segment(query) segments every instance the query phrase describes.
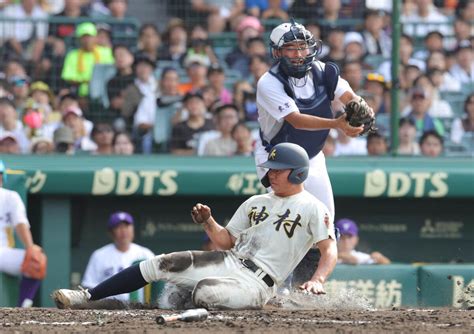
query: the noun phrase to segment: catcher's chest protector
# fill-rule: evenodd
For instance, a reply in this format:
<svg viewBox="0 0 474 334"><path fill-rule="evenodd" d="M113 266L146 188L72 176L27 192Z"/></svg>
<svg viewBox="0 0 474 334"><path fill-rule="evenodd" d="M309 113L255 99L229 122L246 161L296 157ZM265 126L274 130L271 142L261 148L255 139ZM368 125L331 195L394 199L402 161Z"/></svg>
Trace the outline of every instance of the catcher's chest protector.
<svg viewBox="0 0 474 334"><path fill-rule="evenodd" d="M337 85L339 74L339 68L334 64L330 63L326 63L325 69L322 70L313 64L312 71L315 91L311 98L305 99L296 98L290 85L288 77L275 65L269 72L279 80L284 86L285 91L296 103L299 109L300 113L331 119L333 118L333 112L331 106L331 102L334 97L334 92ZM297 144L303 147L307 152L310 159L317 155L323 147L330 130L311 131L295 129L292 125L285 121L283 126L270 143L262 141L268 152L273 146L282 142L289 142Z"/></svg>

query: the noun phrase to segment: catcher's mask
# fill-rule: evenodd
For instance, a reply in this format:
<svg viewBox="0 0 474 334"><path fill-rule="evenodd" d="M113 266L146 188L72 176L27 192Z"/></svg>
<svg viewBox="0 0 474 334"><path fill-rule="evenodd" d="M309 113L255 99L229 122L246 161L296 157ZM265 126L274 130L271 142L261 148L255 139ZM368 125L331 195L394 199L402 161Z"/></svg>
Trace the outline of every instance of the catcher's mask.
<svg viewBox="0 0 474 334"><path fill-rule="evenodd" d="M292 18L291 23L283 23L274 28L270 36L270 44L272 57L275 61L280 62L280 66L283 72L288 76L300 79L304 77L311 68L311 66L317 55L321 53L322 47L322 42L319 40L315 40L313 34L302 25L297 23ZM294 41L299 42L304 42L306 46L300 48L309 50L309 54L305 56L301 64L295 64L292 61L300 58L291 58L278 56L276 52L272 51L278 51L285 47L285 45Z"/></svg>
<svg viewBox="0 0 474 334"><path fill-rule="evenodd" d="M2 160L0 160L0 175L1 173L0 177L2 177L3 181L3 185L5 185L7 180L6 169L6 167Z"/></svg>
<svg viewBox="0 0 474 334"><path fill-rule="evenodd" d="M268 160L257 167L280 170L287 169L291 169L288 179L289 182L295 184L300 184L304 182L308 176L309 172L309 158L307 152L299 145L292 143L281 143L274 146L271 150L268 156ZM266 188L270 187L269 176L268 178L268 171L261 180L261 182Z"/></svg>

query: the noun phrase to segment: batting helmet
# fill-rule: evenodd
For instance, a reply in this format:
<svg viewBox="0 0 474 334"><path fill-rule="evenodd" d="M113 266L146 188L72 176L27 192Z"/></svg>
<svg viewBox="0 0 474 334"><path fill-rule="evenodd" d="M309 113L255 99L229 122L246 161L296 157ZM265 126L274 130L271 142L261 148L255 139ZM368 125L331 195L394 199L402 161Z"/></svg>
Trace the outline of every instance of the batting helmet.
<svg viewBox="0 0 474 334"><path fill-rule="evenodd" d="M305 181L309 173L309 158L307 152L299 145L292 143L280 143L273 147L268 156L268 161L257 166L260 167L279 170L286 169L290 169L292 170L288 177L289 182L295 184L300 184ZM267 172L261 181L265 187L269 187L270 185L269 177Z"/></svg>
<svg viewBox="0 0 474 334"><path fill-rule="evenodd" d="M2 160L0 160L0 173L3 180L3 184L7 183L6 182L7 177L6 172L6 167Z"/></svg>
<svg viewBox="0 0 474 334"><path fill-rule="evenodd" d="M299 78L303 78L311 68L313 62L322 49L322 42L314 38L313 34L302 25L297 23L293 19L291 23L283 23L274 28L270 36L270 47L274 50L279 50L286 45L285 44L297 41L304 42L306 43L306 47L309 51L309 54L305 56L302 64L297 64L292 62L292 59L286 57L282 57L273 52L271 52L273 59L280 62L280 66L283 72L290 77Z"/></svg>

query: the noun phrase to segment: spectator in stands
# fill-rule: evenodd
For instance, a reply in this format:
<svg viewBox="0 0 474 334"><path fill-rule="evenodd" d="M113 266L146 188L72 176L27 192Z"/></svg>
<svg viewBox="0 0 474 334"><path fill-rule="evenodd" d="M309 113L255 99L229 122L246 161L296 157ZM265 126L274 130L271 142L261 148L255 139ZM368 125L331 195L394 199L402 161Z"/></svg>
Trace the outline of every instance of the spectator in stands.
<svg viewBox="0 0 474 334"><path fill-rule="evenodd" d="M58 111L63 115L67 109L71 107L75 107L79 108L79 103L77 95L73 94L68 91L65 92L58 95L59 102L58 100Z"/></svg>
<svg viewBox="0 0 474 334"><path fill-rule="evenodd" d="M3 97L0 100L0 137L6 134L12 134L19 145L22 152L27 153L30 143L25 133L23 123L19 120L17 112L15 106L11 100L7 98Z"/></svg>
<svg viewBox="0 0 474 334"><path fill-rule="evenodd" d="M224 69L217 64L209 66L207 73L207 78L210 86L214 90L219 102L223 104L227 104L232 103L232 94L225 87L225 82L226 78Z"/></svg>
<svg viewBox="0 0 474 334"><path fill-rule="evenodd" d="M169 22L167 30L164 35L164 40L163 53L162 60L170 60L177 61L181 63L186 55L187 49L187 42L188 38L186 29L182 20L178 19L173 19Z"/></svg>
<svg viewBox="0 0 474 334"><path fill-rule="evenodd" d="M390 260L380 252L365 253L355 250L359 242L359 230L357 224L351 219L344 218L337 221L335 225L339 229L341 236L337 245L338 247L338 263L358 265L356 264L391 264Z"/></svg>
<svg viewBox="0 0 474 334"><path fill-rule="evenodd" d="M206 111L204 104L202 95L197 92L190 92L185 95L183 102L184 106L188 113L188 119L173 126L171 137L171 153L178 155L192 155L196 153L197 147L197 139L196 137L199 133L214 129L213 121L205 117Z"/></svg>
<svg viewBox="0 0 474 334"><path fill-rule="evenodd" d="M25 106L29 96L29 92L30 78L27 76L13 76L9 78L9 83L11 87L15 106L16 106L17 110L21 112Z"/></svg>
<svg viewBox="0 0 474 334"><path fill-rule="evenodd" d="M425 61L429 55L433 52L444 52L443 40L444 42L444 36L438 31L430 31L424 38L424 47L416 52L414 53L413 57L421 60Z"/></svg>
<svg viewBox="0 0 474 334"><path fill-rule="evenodd" d="M470 40L465 40L460 42L456 50L456 62L449 70L452 76L462 84L469 85L474 85L474 52L472 44Z"/></svg>
<svg viewBox="0 0 474 334"><path fill-rule="evenodd" d="M83 114L81 109L76 106L72 106L67 108L63 114L63 127L68 127L72 130L72 134L74 151L85 151L83 152L93 151L97 148L95 143L91 140L89 136L93 126L91 122L83 118ZM63 132L67 132L64 129Z"/></svg>
<svg viewBox="0 0 474 334"><path fill-rule="evenodd" d="M364 57L366 53L366 49L363 38L361 34L357 32L347 32L344 37L344 51L346 54L346 58L345 62L351 61L355 61L362 62Z"/></svg>
<svg viewBox="0 0 474 334"><path fill-rule="evenodd" d="M422 61L412 58L413 54L414 46L413 38L408 35L402 34L400 38L400 52L399 50L400 58L400 67L401 69L409 64L418 66L419 69L424 68L424 64ZM391 59L382 63L378 68L376 72L382 74L387 82L391 82Z"/></svg>
<svg viewBox="0 0 474 334"><path fill-rule="evenodd" d="M75 35L80 40L80 48L71 50L67 53L62 70L61 78L73 87L77 87L79 97L86 97L89 91L88 84L92 77L92 75L95 64L114 64L112 49L98 46L96 42L97 30L94 24L89 22L84 22L77 26Z"/></svg>
<svg viewBox="0 0 474 334"><path fill-rule="evenodd" d="M113 154L120 155L133 155L134 153L134 145L131 137L129 133L125 132L116 132L114 135L112 143L113 147Z"/></svg>
<svg viewBox="0 0 474 334"><path fill-rule="evenodd" d="M213 87L211 85L207 85L198 91L203 95L203 97L205 106L207 110L212 111L216 104L220 104L221 103L217 94Z"/></svg>
<svg viewBox="0 0 474 334"><path fill-rule="evenodd" d="M415 123L417 131L417 137L421 136L422 133L431 130L437 131L442 137L445 131L443 125L440 120L429 115L428 111L431 103L430 99L423 88L419 87L414 87L412 90L410 95L411 99L410 106L407 110L407 117L412 118Z"/></svg>
<svg viewBox="0 0 474 334"><path fill-rule="evenodd" d="M288 20L288 14L286 14L288 7L288 0L279 0L275 1L267 0L245 0L245 9L246 13L252 16L263 19L276 18L281 18L278 16L271 16L273 10L276 14L280 14L279 11L284 11L286 15L286 18L282 20ZM267 11L266 17L262 15Z"/></svg>
<svg viewBox="0 0 474 334"><path fill-rule="evenodd" d="M341 71L341 76L346 80L347 80L350 86L355 93L363 89L363 83L364 79L362 69L362 64L357 60L349 60L344 62Z"/></svg>
<svg viewBox="0 0 474 334"><path fill-rule="evenodd" d="M255 55L250 58L249 67L251 75L252 73L253 81L253 86L257 88L257 83L260 78L270 69L270 65L267 62L267 58L261 55Z"/></svg>
<svg viewBox="0 0 474 334"><path fill-rule="evenodd" d="M444 52L438 51L433 51L428 57L426 61L427 69L427 73L436 88L441 92L457 92L461 90L461 83L451 75L447 68L446 58Z"/></svg>
<svg viewBox="0 0 474 334"><path fill-rule="evenodd" d="M179 87L180 93L184 95L185 94L191 91L197 91L203 88L207 85L207 68L211 65L207 58L197 54L188 55L184 61L184 64L189 81L185 83L180 84Z"/></svg>
<svg viewBox="0 0 474 334"><path fill-rule="evenodd" d="M17 4L12 4L4 8L3 15L8 18L14 19L14 22L5 23L2 36L6 41L3 47L5 59L12 57L17 57L26 60L31 61L33 65L38 63L43 52L48 30L48 26L47 22L40 22L47 19L47 14L37 4L37 0L22 0ZM34 19L40 21L36 23L22 21Z"/></svg>
<svg viewBox="0 0 474 334"><path fill-rule="evenodd" d="M438 157L442 155L444 147L443 146L443 137L439 133L434 130L428 130L423 133L419 141L420 148L422 156L433 157Z"/></svg>
<svg viewBox="0 0 474 334"><path fill-rule="evenodd" d="M76 24L71 22L54 22L54 21L49 24L49 29L47 41L47 50L45 50L46 57L51 60L57 57L64 57L68 47L72 46ZM60 13L53 15L53 19L77 19L81 17L87 17L88 14L85 8L81 6L81 0L64 0L64 8Z"/></svg>
<svg viewBox="0 0 474 334"><path fill-rule="evenodd" d="M131 17L127 15L128 5L128 0L104 0L104 4L106 5L109 12L108 18L115 20L110 23L110 31L113 32L113 42L114 44L118 43L127 45L129 47L135 47L135 28L134 24L125 20Z"/></svg>
<svg viewBox="0 0 474 334"><path fill-rule="evenodd" d="M192 8L194 14L199 14L204 19L202 23L207 22L207 25L213 29L210 30L214 33L218 33L223 31L229 21L233 19L241 13L242 13L245 7L244 4L244 0L191 0Z"/></svg>
<svg viewBox="0 0 474 334"><path fill-rule="evenodd" d="M12 77L27 77L27 72L21 60L17 58L13 58L15 59L11 59L6 62L3 68L4 79L9 82Z"/></svg>
<svg viewBox="0 0 474 334"><path fill-rule="evenodd" d="M301 19L307 22L316 18L322 16L323 8L320 0L294 0L289 11L290 17L296 18L296 20ZM315 37L320 35L315 35L313 31L311 31ZM306 23L306 27L308 30L308 23Z"/></svg>
<svg viewBox="0 0 474 334"><path fill-rule="evenodd" d="M261 37L264 29L260 21L256 18L251 16L247 16L242 19L236 28L237 36L237 45L230 53L226 55L225 60L229 67L234 70L238 71L242 73L242 77L248 77L248 72L249 56L247 50L247 42L252 38L257 37Z"/></svg>
<svg viewBox="0 0 474 334"><path fill-rule="evenodd" d="M452 124L451 131L451 140L453 143L460 144L463 142L463 138L470 133L472 139L474 136L474 93L472 93L465 99L464 106L463 110L465 114L461 117L454 120Z"/></svg>
<svg viewBox="0 0 474 334"><path fill-rule="evenodd" d="M453 116L453 112L451 107L448 102L440 98L439 92L427 75L421 75L414 81L414 85L418 87L422 87L429 98L430 96L430 107L428 111L429 115L433 117L438 117L449 118ZM402 114L406 114L402 112Z"/></svg>
<svg viewBox="0 0 474 334"><path fill-rule="evenodd" d="M376 115L379 114L383 114L388 112L388 106L386 101L387 97L387 84L384 77L380 74L371 72L372 73L368 73L365 79L365 89L368 93L372 95L375 101L373 109Z"/></svg>
<svg viewBox="0 0 474 334"><path fill-rule="evenodd" d="M187 50L186 57L197 55L203 57L208 64L218 64L218 60L215 54L210 41L207 30L201 25L195 25L191 31L190 36L190 46Z"/></svg>
<svg viewBox="0 0 474 334"><path fill-rule="evenodd" d="M468 22L474 20L474 1L470 0L465 0L463 1L459 1L457 6L456 11L457 16Z"/></svg>
<svg viewBox="0 0 474 334"><path fill-rule="evenodd" d="M137 45L138 49L137 56L146 56L152 60L152 61L157 62L161 57L163 53L161 42L161 36L156 26L152 23L148 23L141 26L139 32L138 43Z"/></svg>
<svg viewBox="0 0 474 334"><path fill-rule="evenodd" d="M54 144L52 140L48 138L42 137L35 137L31 142L31 153L34 154L39 155L43 155L50 154L54 152Z"/></svg>
<svg viewBox="0 0 474 334"><path fill-rule="evenodd" d="M413 118L406 117L400 119L399 124L399 146L397 152L400 155L420 155L420 148L418 143L416 140L416 129L415 122Z"/></svg>
<svg viewBox="0 0 474 334"><path fill-rule="evenodd" d="M216 107L214 111L216 128L219 132L219 136L217 138L211 139L205 144L203 154L207 156L231 156L236 152L237 146L236 142L232 139L232 130L238 122L238 110L236 106L232 104L224 104Z"/></svg>
<svg viewBox="0 0 474 334"><path fill-rule="evenodd" d="M231 132L231 137L236 143L237 147L233 155L248 156L252 156L253 154L255 141L252 136L252 134L250 130L246 124L242 122L238 122L233 128Z"/></svg>
<svg viewBox="0 0 474 334"><path fill-rule="evenodd" d="M55 130L53 138L54 146L54 152L62 154L75 155L74 137L73 130L67 126L63 126Z"/></svg>
<svg viewBox="0 0 474 334"><path fill-rule="evenodd" d="M454 35L456 40L455 43L449 50L451 50L455 49L460 42L464 40L469 40L472 35L474 35L474 29L468 20L466 20L460 17L456 17L454 23ZM474 3L472 0L471 3ZM471 6L474 7L474 5Z"/></svg>
<svg viewBox="0 0 474 334"><path fill-rule="evenodd" d="M364 28L361 33L363 37L365 48L368 55L376 55L381 56L385 58L390 58L392 45L391 46L392 38L387 33L387 32L383 30L385 13L380 10L367 9L364 14Z"/></svg>
<svg viewBox="0 0 474 334"><path fill-rule="evenodd" d="M416 0L416 11L408 15L401 14L401 22L404 23L403 27L405 33L411 36L418 37L426 36L431 31L439 31L445 36L452 35L452 29L449 24L449 19L435 7L432 0Z"/></svg>
<svg viewBox="0 0 474 334"><path fill-rule="evenodd" d="M151 128L151 124L153 124L154 113L156 108L156 97L158 84L153 74L155 67L155 63L147 57L140 57L135 59L133 65L134 79L133 84L129 85L123 92L124 98L121 114L129 126L133 124L133 127L142 129L145 133Z"/></svg>
<svg viewBox="0 0 474 334"><path fill-rule="evenodd" d="M0 135L0 153L9 154L21 154L21 150L20 145L17 138L13 133L6 132L5 131L1 137Z"/></svg>
<svg viewBox="0 0 474 334"><path fill-rule="evenodd" d="M119 115L124 103L124 92L127 87L132 84L134 80L133 69L134 57L130 50L125 45L117 44L113 49L113 55L115 60L116 74L107 83L107 92L110 103L110 111L115 116Z"/></svg>
<svg viewBox="0 0 474 334"><path fill-rule="evenodd" d="M36 81L31 84L30 89L30 95L33 102L38 108L41 112L43 117L43 122L45 126L53 125L59 123L61 120L62 115L57 111L53 107L55 103L55 97L52 91L49 86L45 83L41 81ZM52 132L45 134L51 139Z"/></svg>
<svg viewBox="0 0 474 334"><path fill-rule="evenodd" d="M321 15L315 19L324 20L327 26L333 27L337 26L338 20L346 17L342 14L341 7L342 7L341 0L322 0L322 10Z"/></svg>
<svg viewBox="0 0 474 334"><path fill-rule="evenodd" d="M98 155L109 155L114 153L113 138L114 140L114 131L112 127L109 123L100 122L95 123L90 135L92 140L97 146L95 150L90 153Z"/></svg>
<svg viewBox="0 0 474 334"><path fill-rule="evenodd" d="M109 24L105 23L97 23L96 27L97 29L97 38L96 36L97 44L98 46L102 46L107 48L111 48L113 47L112 38L112 28ZM116 42L117 44L121 42ZM128 42L129 44L132 42Z"/></svg>
<svg viewBox="0 0 474 334"><path fill-rule="evenodd" d="M261 14L261 18L262 20L273 19L278 19L284 21L288 21L289 18L286 7L286 1L284 0L268 0L268 8L264 10Z"/></svg>
<svg viewBox="0 0 474 334"><path fill-rule="evenodd" d="M379 132L372 132L367 135L367 154L370 156L382 156L387 155L388 151L388 147L387 138L384 136Z"/></svg>
<svg viewBox="0 0 474 334"><path fill-rule="evenodd" d="M179 75L176 69L171 67L167 67L162 70L159 85L159 90L158 94L157 101L158 108L161 108L176 104L176 108L181 106L182 97L183 97L180 93L179 88L180 80Z"/></svg>
<svg viewBox="0 0 474 334"><path fill-rule="evenodd" d="M149 249L134 243L133 242L135 235L133 216L126 212L119 211L110 215L107 225L108 233L113 242L106 245L94 251L89 260L82 281L81 285L87 288L93 287L104 281L124 269L143 260L151 259L155 255ZM114 296L115 299L123 301L131 301L131 296L133 292ZM139 289L139 294L143 294L143 289ZM139 297L138 299L143 302L143 298Z"/></svg>
<svg viewBox="0 0 474 334"><path fill-rule="evenodd" d="M350 137L344 134L344 132L338 129L337 132L336 142L334 152L334 156L359 155L367 155L367 149L366 138L360 137ZM342 111L337 111L335 117L336 118L341 115Z"/></svg>
<svg viewBox="0 0 474 334"><path fill-rule="evenodd" d="M343 29L338 27L335 27L328 31L327 42L329 46L329 53L321 58L321 61L325 63L330 61L335 63L341 68L346 56L344 49L344 41L345 33Z"/></svg>
<svg viewBox="0 0 474 334"><path fill-rule="evenodd" d="M248 81L243 80L241 81L237 81L234 85L233 92L234 104L238 107L239 111L239 119L249 121L257 121L258 113L256 103L256 95L255 90Z"/></svg>

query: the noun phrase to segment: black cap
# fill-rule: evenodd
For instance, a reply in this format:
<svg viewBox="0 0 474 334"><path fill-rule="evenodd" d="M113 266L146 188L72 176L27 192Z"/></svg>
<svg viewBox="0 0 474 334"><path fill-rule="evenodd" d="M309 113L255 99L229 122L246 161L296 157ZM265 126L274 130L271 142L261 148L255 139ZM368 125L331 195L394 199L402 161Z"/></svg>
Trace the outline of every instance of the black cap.
<svg viewBox="0 0 474 334"><path fill-rule="evenodd" d="M149 64L154 70L156 67L156 62L155 62L148 57L143 55L138 55L135 59L133 64L133 68L135 68L138 64L142 63L146 63Z"/></svg>
<svg viewBox="0 0 474 334"><path fill-rule="evenodd" d="M204 100L203 95L198 91L191 91L187 93L186 94L183 99L183 103L185 103L190 99L196 97L202 99L200 100Z"/></svg>

